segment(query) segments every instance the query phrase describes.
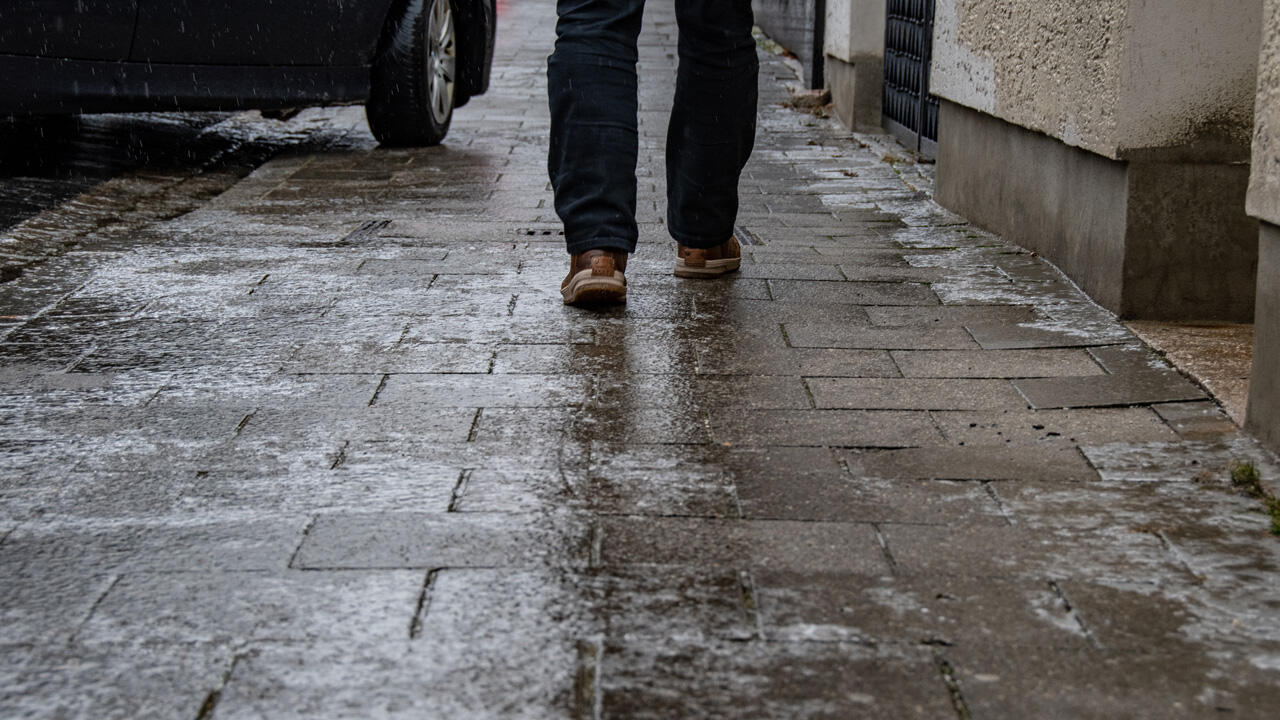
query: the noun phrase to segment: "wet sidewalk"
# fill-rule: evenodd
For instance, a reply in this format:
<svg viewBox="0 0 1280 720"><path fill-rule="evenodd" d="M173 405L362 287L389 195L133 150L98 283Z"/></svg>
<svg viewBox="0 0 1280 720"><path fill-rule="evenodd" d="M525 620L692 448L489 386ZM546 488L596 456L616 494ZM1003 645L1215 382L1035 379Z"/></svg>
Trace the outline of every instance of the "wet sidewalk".
<svg viewBox="0 0 1280 720"><path fill-rule="evenodd" d="M694 718L1273 717L1280 701L1280 549L1261 504L1231 484L1231 463L1250 463L1273 488L1280 469L1201 392L1042 261L942 210L929 199L931 168L912 164L890 143L786 106L795 74L783 58L764 51L758 149L742 183L743 271L722 282L672 278L674 246L663 229L662 146L675 64L671 0L652 0L642 41L641 248L629 267L628 306L599 313L563 307L558 291L567 263L546 180L545 62L553 37L551 0L504 4L493 90L459 112L445 146L426 150L377 150L357 108L327 111L342 142L277 158L200 208L125 237L104 232L0 288L0 716L47 718Z"/></svg>

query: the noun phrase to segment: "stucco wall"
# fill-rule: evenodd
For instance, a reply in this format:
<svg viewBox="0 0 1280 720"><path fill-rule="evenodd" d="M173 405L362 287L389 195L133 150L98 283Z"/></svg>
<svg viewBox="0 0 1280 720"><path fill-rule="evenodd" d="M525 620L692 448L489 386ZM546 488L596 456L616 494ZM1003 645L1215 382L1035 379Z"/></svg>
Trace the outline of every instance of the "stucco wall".
<svg viewBox="0 0 1280 720"><path fill-rule="evenodd" d="M827 0L826 7L825 39L824 48L827 55L852 64L862 58L883 57L886 13L886 0Z"/></svg>
<svg viewBox="0 0 1280 720"><path fill-rule="evenodd" d="M1257 88L1256 121L1253 144L1252 176L1247 206L1249 213L1274 225L1280 225L1280 0L1266 0L1263 26L1266 30L1262 39Z"/></svg>
<svg viewBox="0 0 1280 720"><path fill-rule="evenodd" d="M937 0L932 90L942 97L1117 160L1134 151L1182 146L1209 137L1218 145L1238 150L1247 146L1256 63L1249 48L1257 46L1261 0L987 0Z"/></svg>

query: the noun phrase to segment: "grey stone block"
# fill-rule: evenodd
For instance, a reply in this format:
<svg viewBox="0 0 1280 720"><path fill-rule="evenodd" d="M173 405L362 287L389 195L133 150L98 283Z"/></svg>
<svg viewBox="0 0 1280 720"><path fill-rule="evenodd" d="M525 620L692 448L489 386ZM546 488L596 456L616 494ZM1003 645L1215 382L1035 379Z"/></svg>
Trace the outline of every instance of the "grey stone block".
<svg viewBox="0 0 1280 720"><path fill-rule="evenodd" d="M1107 407L1196 400L1206 397L1204 391L1192 384L1177 372L1167 371L1140 374L1082 378L1053 378L1013 380L1014 384L1032 406L1039 409L1085 407Z"/></svg>
<svg viewBox="0 0 1280 720"><path fill-rule="evenodd" d="M902 378L874 379L848 378L810 378L806 380L812 392L816 406L822 409L831 409L974 410L1023 409L1027 404L1009 382L1002 380L975 380L957 379L945 380Z"/></svg>
<svg viewBox="0 0 1280 720"><path fill-rule="evenodd" d="M347 571L339 572L293 572L285 574L245 573L198 573L129 574L121 577L95 606L92 614L75 635L79 643L145 646L169 644L186 645L214 644L237 648L252 642L347 642L354 646L402 641L407 636L424 583L425 573L413 571Z"/></svg>
<svg viewBox="0 0 1280 720"><path fill-rule="evenodd" d="M924 334L917 329L895 328L865 328L810 324L791 323L784 326L790 346L803 347L893 350L898 349L976 349L977 345L967 331L961 328L938 328Z"/></svg>
<svg viewBox="0 0 1280 720"><path fill-rule="evenodd" d="M1257 289L1257 312L1255 328L1255 345L1250 383L1246 427L1273 450L1280 451L1280 329L1280 286L1273 280L1280 276L1280 227L1263 222L1259 237L1259 265Z"/></svg>
<svg viewBox="0 0 1280 720"><path fill-rule="evenodd" d="M877 574L888 570L870 524L801 522L789 521L705 520L681 518L641 518L615 517L601 519L599 526L600 539L599 562L606 568L629 566L674 566L760 568L814 572Z"/></svg>
<svg viewBox="0 0 1280 720"><path fill-rule="evenodd" d="M46 648L35 654L0 695L0 715L17 718L98 718L195 717L210 694L218 689L232 661L231 653L223 648L175 645L158 647Z"/></svg>
<svg viewBox="0 0 1280 720"><path fill-rule="evenodd" d="M1195 441L1211 441L1237 433L1240 429L1215 402L1208 401L1180 403L1167 403L1155 405L1151 408L1183 439Z"/></svg>
<svg viewBox="0 0 1280 720"><path fill-rule="evenodd" d="M953 713L947 691L929 653L921 648L877 649L849 643L718 643L694 644L683 643L612 643L605 648L599 672L603 712L611 716L634 718L708 717L721 714L769 719L795 718L797 712L838 717L937 718Z"/></svg>
<svg viewBox="0 0 1280 720"><path fill-rule="evenodd" d="M1070 651L977 646L949 649L946 653L969 708L975 717L1033 717L1053 719L1155 718L1199 718L1227 712L1244 717L1262 717L1276 701L1275 687L1269 674L1236 657L1187 657L1185 662L1169 663L1167 655L1158 652L1108 653L1094 650Z"/></svg>
<svg viewBox="0 0 1280 720"><path fill-rule="evenodd" d="M881 123L881 115L883 84L883 59L872 56L860 56L850 63L827 55L825 59L825 74L827 86L831 91L836 114L848 129L855 130L879 129Z"/></svg>
<svg viewBox="0 0 1280 720"><path fill-rule="evenodd" d="M937 298L927 285L904 283L842 282L825 282L798 280L768 280L769 286L774 300L796 302L839 303L866 305L930 306L938 304Z"/></svg>
<svg viewBox="0 0 1280 720"><path fill-rule="evenodd" d="M967 323L965 327L982 348L988 350L1049 348L1076 348L1113 344L1129 338L1124 331L1110 328L1105 333L1096 333L1073 326L1060 325L990 324Z"/></svg>
<svg viewBox="0 0 1280 720"><path fill-rule="evenodd" d="M932 378L1016 378L1066 376L1076 377L1105 374L1102 368L1085 352L1073 349L1054 349L1050 350L968 351L893 351L893 358L905 377Z"/></svg>
<svg viewBox="0 0 1280 720"><path fill-rule="evenodd" d="M589 378L571 375L392 375L377 398L377 405L384 407L570 407L585 404L590 399L591 383Z"/></svg>
<svg viewBox="0 0 1280 720"><path fill-rule="evenodd" d="M475 567L527 567L546 564L571 565L585 563L587 530L583 522L568 516L558 516L462 513L400 513L322 515L315 520L292 562L292 567L302 569L361 569Z"/></svg>
<svg viewBox="0 0 1280 720"><path fill-rule="evenodd" d="M960 447L918 447L893 450L847 451L844 456L851 472L857 477L869 477L911 479L983 480L1045 480L1057 482L1070 482L1096 479L1096 474L1077 449L1069 447L1041 447L977 446Z"/></svg>
<svg viewBox="0 0 1280 720"><path fill-rule="evenodd" d="M913 327L918 328L951 327L970 325L1013 325L1033 322L1040 318L1035 309L1028 306L997 305L993 306L960 306L914 307L874 306L865 309L873 324L886 327Z"/></svg>
<svg viewBox="0 0 1280 720"><path fill-rule="evenodd" d="M937 443L941 436L926 412L914 411L811 410L807 411L780 410L749 410L711 413L711 431L716 441L737 445L764 446L901 447Z"/></svg>
<svg viewBox="0 0 1280 720"><path fill-rule="evenodd" d="M1002 444L1023 445L1054 445L1064 443L1084 445L1112 442L1145 442L1174 440L1177 436L1151 408L1108 408L1098 409L1015 411L997 413L960 411L954 412L934 412L934 416L947 440L959 445L995 446Z"/></svg>
<svg viewBox="0 0 1280 720"><path fill-rule="evenodd" d="M928 644L935 647L988 645L998 642L1012 649L1021 647L1087 649L1090 641L1064 601L1045 580L1008 580L945 575L849 578L849 582L833 582L829 576L759 571L754 573L765 637L790 642L854 642L875 646Z"/></svg>

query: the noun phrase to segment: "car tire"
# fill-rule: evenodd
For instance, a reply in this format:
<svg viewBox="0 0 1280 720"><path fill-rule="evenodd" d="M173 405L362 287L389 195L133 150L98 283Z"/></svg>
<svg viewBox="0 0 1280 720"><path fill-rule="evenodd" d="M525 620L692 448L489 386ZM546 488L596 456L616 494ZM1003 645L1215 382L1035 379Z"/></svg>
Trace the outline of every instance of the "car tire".
<svg viewBox="0 0 1280 720"><path fill-rule="evenodd" d="M366 105L366 115L374 136L381 144L397 146L434 146L443 141L449 129L456 98L457 65L457 41L451 0L407 0L402 15L391 24L373 64L370 97Z"/></svg>

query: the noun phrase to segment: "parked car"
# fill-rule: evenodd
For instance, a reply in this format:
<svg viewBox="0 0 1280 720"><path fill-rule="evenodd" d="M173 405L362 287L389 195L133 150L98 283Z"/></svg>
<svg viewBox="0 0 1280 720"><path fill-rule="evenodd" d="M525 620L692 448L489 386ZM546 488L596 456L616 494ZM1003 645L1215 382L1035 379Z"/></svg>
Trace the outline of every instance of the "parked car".
<svg viewBox="0 0 1280 720"><path fill-rule="evenodd" d="M435 145L447 135L454 109L488 89L496 24L496 0L1 0L0 5L0 116L179 110L266 110L364 102L371 130L381 143L396 145Z"/></svg>

